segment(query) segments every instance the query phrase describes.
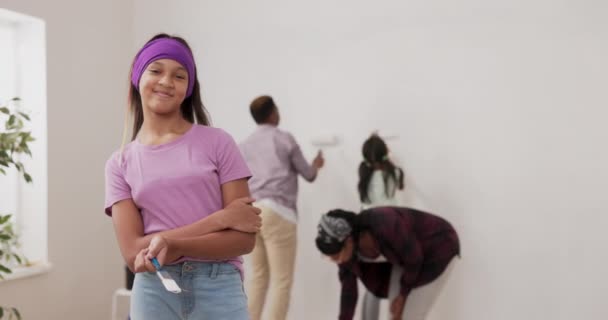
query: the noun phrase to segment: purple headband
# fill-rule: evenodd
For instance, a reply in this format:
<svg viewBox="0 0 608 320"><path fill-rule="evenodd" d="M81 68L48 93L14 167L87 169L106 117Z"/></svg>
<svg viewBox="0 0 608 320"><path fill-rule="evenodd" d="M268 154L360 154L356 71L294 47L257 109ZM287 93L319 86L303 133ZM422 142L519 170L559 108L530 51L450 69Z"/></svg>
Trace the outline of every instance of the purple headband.
<svg viewBox="0 0 608 320"><path fill-rule="evenodd" d="M196 76L195 71L195 63L191 51L183 44L175 39L167 38L160 38L149 42L138 52L132 70L131 81L138 91L139 89L139 83L141 76L149 64L160 59L171 59L180 63L188 71L188 87L186 95L186 98L190 97L193 91Z"/></svg>

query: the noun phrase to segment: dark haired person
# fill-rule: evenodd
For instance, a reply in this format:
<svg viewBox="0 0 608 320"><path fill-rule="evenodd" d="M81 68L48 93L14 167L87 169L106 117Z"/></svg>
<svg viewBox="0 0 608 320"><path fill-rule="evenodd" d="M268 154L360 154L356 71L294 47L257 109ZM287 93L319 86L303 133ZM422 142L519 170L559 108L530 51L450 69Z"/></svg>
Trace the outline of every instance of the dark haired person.
<svg viewBox="0 0 608 320"><path fill-rule="evenodd" d="M258 127L247 139L240 144L241 151L252 173L249 185L252 195L257 201L253 204L262 210L261 216L264 222L262 227L256 238L256 246L251 254L252 272L246 285L251 320L260 320L267 292L270 303L266 312L268 319L279 320L285 319L288 311L295 262L297 238L297 213L296 204L298 189L298 174L310 182L314 181L319 170L325 162L320 151L311 164L306 161L294 137L289 133L278 128L280 118L277 106L271 96L261 96L251 101L250 112Z"/></svg>
<svg viewBox="0 0 608 320"><path fill-rule="evenodd" d="M377 207L357 213L341 210L333 210L322 216L318 226L318 234L316 240L317 248L339 266L339 278L341 282L341 302L339 320L349 320L353 318L358 297L357 286L357 279L360 279L367 289L379 298L389 298L391 319L424 320L446 281L460 251L458 235L449 222L435 215L414 209L398 207Z"/></svg>
<svg viewBox="0 0 608 320"><path fill-rule="evenodd" d="M359 175L358 190L363 209L380 206L387 206L398 205L395 198L396 190L404 190L404 174L402 169L394 165L388 155L389 150L382 138L373 133L364 143L362 149L363 160L359 166Z"/></svg>
<svg viewBox="0 0 608 320"><path fill-rule="evenodd" d="M242 289L242 255L249 253L254 247L255 235L261 225L258 208L251 207L247 180L251 175L233 138L224 130L211 127L201 99L197 71L192 51L183 38L158 33L139 50L132 63L129 88L129 105L133 131L131 141L125 144L108 159L105 170L105 213L111 216L120 250L129 268L136 273L132 290L130 315L133 320L178 319L248 319L247 301ZM178 295L167 291L154 273L155 269L149 259L155 258L184 290Z"/></svg>
<svg viewBox="0 0 608 320"><path fill-rule="evenodd" d="M374 133L363 143L362 150L363 159L359 166L358 173L359 177L358 188L359 197L361 202L361 208L366 209L382 206L394 206L399 205L396 196L396 191L404 189L404 174L402 169L396 166L389 157L389 151L388 147L382 138ZM379 298L372 293L366 290L363 299L363 303L362 314L364 315L362 320L373 320L378 318L380 302Z"/></svg>

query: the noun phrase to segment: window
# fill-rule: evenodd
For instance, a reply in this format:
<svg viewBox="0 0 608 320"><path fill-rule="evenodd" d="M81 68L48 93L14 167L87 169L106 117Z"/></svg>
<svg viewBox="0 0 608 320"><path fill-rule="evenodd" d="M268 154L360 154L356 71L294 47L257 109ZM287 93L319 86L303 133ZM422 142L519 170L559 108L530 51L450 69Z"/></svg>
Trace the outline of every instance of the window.
<svg viewBox="0 0 608 320"><path fill-rule="evenodd" d="M30 114L31 120L29 127L36 140L31 144L32 158L26 157L21 159L34 180L32 184L28 184L13 170L8 170L6 176L0 175L0 214L12 213L19 233L24 254L34 264L45 264L48 258L47 251L47 149L46 66L45 24L43 20L2 9L0 9L0 99L5 101L15 97L21 97L20 106Z"/></svg>
<svg viewBox="0 0 608 320"><path fill-rule="evenodd" d="M15 29L13 25L5 20L0 19L0 43L6 44L0 52L0 79L0 101L3 106L6 99L10 98L16 94L15 84L16 74L15 67L16 63L15 59L16 49L14 45L10 45L16 43L15 34ZM17 204L18 195L17 191L18 185L17 180L18 176L14 170L9 170L4 177L0 175L0 193L2 201L0 203L0 213L4 214L10 212L16 212L18 209L18 202Z"/></svg>

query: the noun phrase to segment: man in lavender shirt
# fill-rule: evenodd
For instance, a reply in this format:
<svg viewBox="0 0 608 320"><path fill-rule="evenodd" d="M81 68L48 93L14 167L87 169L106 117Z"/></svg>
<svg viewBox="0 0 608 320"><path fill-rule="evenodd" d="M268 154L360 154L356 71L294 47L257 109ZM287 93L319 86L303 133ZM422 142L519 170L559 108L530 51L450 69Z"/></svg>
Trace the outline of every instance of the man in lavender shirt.
<svg viewBox="0 0 608 320"><path fill-rule="evenodd" d="M250 111L258 127L239 147L252 173L252 177L249 181L250 192L257 201L254 205L262 210L263 225L256 238L256 245L251 255L253 273L248 275L247 292L251 320L260 320L267 291L269 291L270 307L265 313L268 319L279 320L285 319L288 311L295 259L297 235L296 231L297 215L296 204L298 189L298 174L310 182L314 181L318 171L325 163L320 151L310 165L306 160L292 134L277 128L280 118L278 110L271 96L260 96L251 102ZM272 279L270 279L270 270L272 270Z"/></svg>

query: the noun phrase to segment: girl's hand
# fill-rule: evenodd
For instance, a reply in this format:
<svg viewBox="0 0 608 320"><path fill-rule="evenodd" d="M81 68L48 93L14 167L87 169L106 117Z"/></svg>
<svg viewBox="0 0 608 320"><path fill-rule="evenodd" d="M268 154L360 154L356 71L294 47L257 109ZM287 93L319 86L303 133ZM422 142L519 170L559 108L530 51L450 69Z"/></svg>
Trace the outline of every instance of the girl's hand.
<svg viewBox="0 0 608 320"><path fill-rule="evenodd" d="M261 210L251 205L255 200L250 197L245 197L243 198L239 198L233 201L221 211L215 214L221 215L219 217L220 224L226 228L248 233L254 233L259 232L262 224L262 220L260 216Z"/></svg>
<svg viewBox="0 0 608 320"><path fill-rule="evenodd" d="M405 302L405 298L403 295L399 294L391 303L390 309L391 315L391 319L395 320L399 320L402 319L402 313L404 308Z"/></svg>
<svg viewBox="0 0 608 320"><path fill-rule="evenodd" d="M155 269L151 262L146 257L147 252L148 254L148 248L145 248L140 251L137 255L134 262L134 273L145 272L153 272L156 270Z"/></svg>
<svg viewBox="0 0 608 320"><path fill-rule="evenodd" d="M155 271L154 267L151 262L151 259L155 257L158 261L161 266L174 261L180 257L179 253L170 245L170 240L166 238L161 235L155 235L151 240L149 245L146 251L145 256L146 264L146 269L148 269L148 265L152 266L152 271Z"/></svg>

